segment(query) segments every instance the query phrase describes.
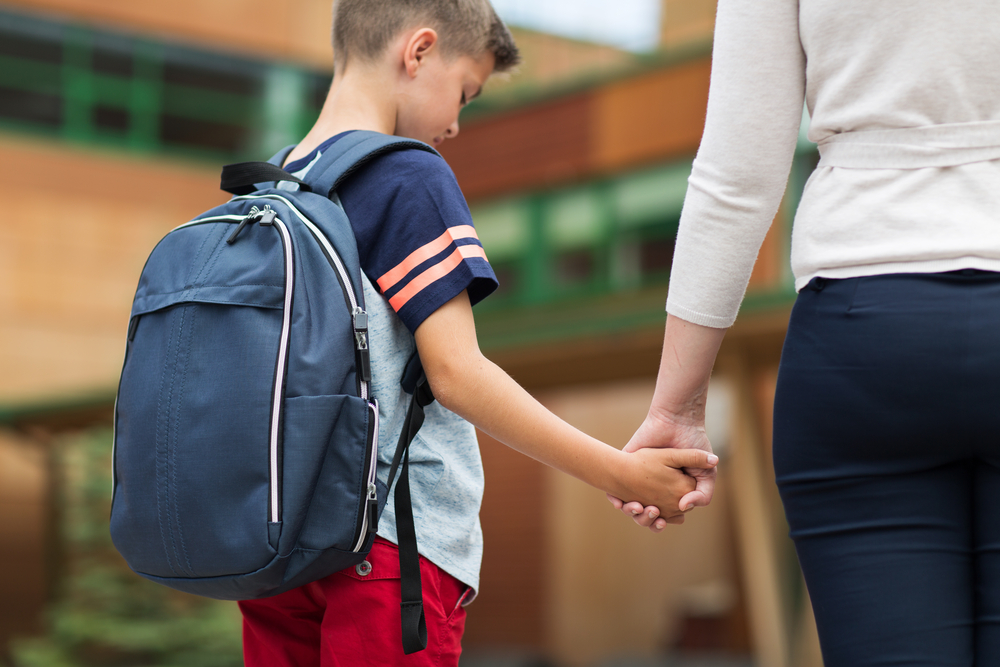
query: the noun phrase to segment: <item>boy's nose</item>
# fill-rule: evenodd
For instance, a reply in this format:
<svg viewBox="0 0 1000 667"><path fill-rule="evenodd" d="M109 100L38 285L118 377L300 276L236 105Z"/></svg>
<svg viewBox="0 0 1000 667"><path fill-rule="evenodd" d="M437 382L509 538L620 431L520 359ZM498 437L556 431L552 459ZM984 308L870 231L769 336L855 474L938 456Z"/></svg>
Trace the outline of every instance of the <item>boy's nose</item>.
<svg viewBox="0 0 1000 667"><path fill-rule="evenodd" d="M459 124L457 118L447 129L445 133L446 138L452 138L456 137L459 133Z"/></svg>

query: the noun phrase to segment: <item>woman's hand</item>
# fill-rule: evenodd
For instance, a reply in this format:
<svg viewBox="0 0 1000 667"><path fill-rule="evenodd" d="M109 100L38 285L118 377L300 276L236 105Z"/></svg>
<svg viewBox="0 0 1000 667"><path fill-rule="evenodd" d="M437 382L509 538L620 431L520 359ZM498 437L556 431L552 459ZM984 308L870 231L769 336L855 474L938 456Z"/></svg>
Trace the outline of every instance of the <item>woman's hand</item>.
<svg viewBox="0 0 1000 667"><path fill-rule="evenodd" d="M712 454L713 450L707 436L703 419L698 421L683 420L670 415L651 412L623 450L627 452L633 452L646 447L665 447L681 449L699 449ZM707 506L711 501L714 491L716 475L716 468L684 468L685 472L695 478L696 489L682 497L680 501L680 509L685 512L697 506Z"/></svg>
<svg viewBox="0 0 1000 667"><path fill-rule="evenodd" d="M684 513L680 509L682 499L695 492L697 480L684 470L708 470L714 467L718 460L714 454L695 448L643 447L632 453L618 452L620 463L617 475L619 492L628 497L644 499L659 516L659 507L665 510L659 518L663 523L684 523ZM643 506L639 503L634 503L638 508Z"/></svg>
<svg viewBox="0 0 1000 667"><path fill-rule="evenodd" d="M661 412L651 412L622 451L631 453L644 448L698 449L711 453L712 449L707 437L703 421L684 419ZM716 467L707 468L684 467L684 472L694 478L695 488L681 497L677 508L664 508L669 514L654 506L644 506L637 502L625 502L608 494L609 501L639 525L660 533L668 524L675 524L683 522L683 514L678 522L675 511L686 512L698 506L706 506L711 502L716 478ZM673 516L672 520L660 515Z"/></svg>

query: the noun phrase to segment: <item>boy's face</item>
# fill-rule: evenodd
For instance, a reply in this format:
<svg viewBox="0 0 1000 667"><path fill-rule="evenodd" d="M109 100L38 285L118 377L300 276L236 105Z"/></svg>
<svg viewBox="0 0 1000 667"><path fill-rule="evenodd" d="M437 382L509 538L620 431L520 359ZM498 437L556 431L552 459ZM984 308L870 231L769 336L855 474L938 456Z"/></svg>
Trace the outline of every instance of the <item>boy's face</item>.
<svg viewBox="0 0 1000 667"><path fill-rule="evenodd" d="M451 58L443 57L440 48L433 48L422 57L419 67L400 95L395 130L396 135L420 140L437 148L447 138L452 138L458 134L458 117L462 108L478 95L493 70L495 58L491 52L487 52L477 58L462 56Z"/></svg>

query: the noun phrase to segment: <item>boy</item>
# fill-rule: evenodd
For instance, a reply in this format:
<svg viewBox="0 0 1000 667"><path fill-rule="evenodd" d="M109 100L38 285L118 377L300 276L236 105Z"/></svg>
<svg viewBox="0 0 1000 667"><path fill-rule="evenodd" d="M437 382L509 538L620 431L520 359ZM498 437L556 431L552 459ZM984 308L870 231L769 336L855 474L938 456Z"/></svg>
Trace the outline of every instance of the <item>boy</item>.
<svg viewBox="0 0 1000 667"><path fill-rule="evenodd" d="M436 402L426 408L426 420L410 448L410 487L420 555L428 649L404 656L401 644L399 571L395 514L392 495L379 522L378 535L366 563L272 598L243 602L245 662L251 666L457 665L467 605L477 590L483 541L478 518L484 478L473 424L515 449L612 494L662 508L674 508L695 482L677 468L711 468L717 460L701 450L644 450L628 455L589 437L556 418L479 352L471 306L492 292L497 284L456 181L445 162L429 152L392 151L366 164L337 190L358 242L369 321L373 395L380 401L380 443L397 442L409 400L398 384L406 362L417 349ZM421 140L435 146L458 133L458 115L494 71L506 71L518 62L517 50L509 33L486 0L336 0L334 14L335 79L318 121L285 162L285 169L301 176L327 147L352 130L372 130ZM377 475L385 483L394 447L380 447ZM667 519L678 524L684 517L675 510Z"/></svg>

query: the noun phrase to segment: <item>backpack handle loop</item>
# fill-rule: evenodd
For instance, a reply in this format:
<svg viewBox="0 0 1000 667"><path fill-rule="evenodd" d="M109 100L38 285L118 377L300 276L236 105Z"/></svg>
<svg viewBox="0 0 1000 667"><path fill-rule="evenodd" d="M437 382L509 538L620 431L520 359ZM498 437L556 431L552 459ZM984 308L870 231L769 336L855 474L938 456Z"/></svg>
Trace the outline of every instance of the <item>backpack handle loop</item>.
<svg viewBox="0 0 1000 667"><path fill-rule="evenodd" d="M300 188L305 191L311 191L309 184L269 162L244 162L226 165L222 169L220 188L234 195L244 195L249 194L257 190L257 183L288 181L299 184Z"/></svg>

